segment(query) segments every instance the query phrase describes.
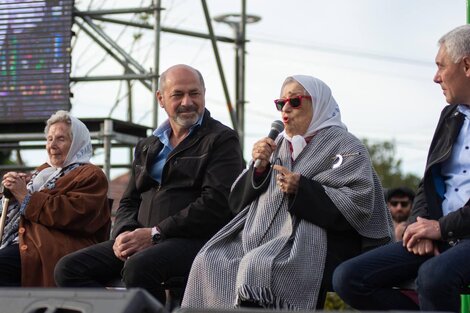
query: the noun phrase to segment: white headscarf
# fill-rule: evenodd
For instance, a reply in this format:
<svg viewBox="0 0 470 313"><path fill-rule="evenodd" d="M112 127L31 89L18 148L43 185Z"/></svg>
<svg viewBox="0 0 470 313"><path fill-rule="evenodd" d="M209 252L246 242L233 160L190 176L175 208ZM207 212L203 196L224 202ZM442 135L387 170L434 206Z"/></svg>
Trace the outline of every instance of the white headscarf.
<svg viewBox="0 0 470 313"><path fill-rule="evenodd" d="M74 163L89 163L92 156L92 148L91 139L89 131L83 122L73 116L69 115L69 117L71 120L72 142L70 148L63 166L64 167ZM50 162L49 156L48 155L47 163L52 166Z"/></svg>
<svg viewBox="0 0 470 313"><path fill-rule="evenodd" d="M332 95L331 90L323 81L314 77L305 75L295 75L291 77L304 87L304 88L312 98L312 106L313 112L312 119L306 132L304 135L296 135L291 138L284 132L281 134L292 144L293 150L292 158L295 160L307 144L305 138L312 136L316 132L321 129L332 126L336 126L347 129L346 125L341 120L341 116L339 107ZM283 88L290 77L288 77L281 88Z"/></svg>
<svg viewBox="0 0 470 313"><path fill-rule="evenodd" d="M90 134L85 124L78 119L72 116L67 112L67 116L70 118L71 122L72 142L64 163L61 168L57 168L52 165L49 155L47 155L47 163L51 166L44 169L33 179L33 191L39 191L47 182L58 174L59 174L62 169L74 163L90 163L90 159L92 155L92 147Z"/></svg>

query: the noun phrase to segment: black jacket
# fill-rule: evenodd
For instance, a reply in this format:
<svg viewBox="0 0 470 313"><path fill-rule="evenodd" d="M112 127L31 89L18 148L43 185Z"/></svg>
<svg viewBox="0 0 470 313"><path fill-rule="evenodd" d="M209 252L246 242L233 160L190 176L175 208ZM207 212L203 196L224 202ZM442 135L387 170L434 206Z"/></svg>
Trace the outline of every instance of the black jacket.
<svg viewBox="0 0 470 313"><path fill-rule="evenodd" d="M418 216L439 221L442 239L449 242L470 236L470 200L461 208L444 216L442 210L442 199L436 190L435 182L444 181L440 174L441 166L451 155L452 148L464 121L465 116L457 110L458 105L447 105L442 112L430 146L424 176L419 186L413 205L412 211L409 222L415 222Z"/></svg>
<svg viewBox="0 0 470 313"><path fill-rule="evenodd" d="M202 124L198 127L176 147L169 155L163 169L161 185L150 176L151 167L155 158L164 146L156 136L151 136L139 142L136 147L135 154L130 180L119 206L113 231L113 239L123 231L143 227L151 227L156 226L160 229L163 238L178 237L201 238L209 238L233 217L228 205L228 197L231 185L242 170L243 160L239 140L236 132L210 117L209 111L205 110Z"/></svg>

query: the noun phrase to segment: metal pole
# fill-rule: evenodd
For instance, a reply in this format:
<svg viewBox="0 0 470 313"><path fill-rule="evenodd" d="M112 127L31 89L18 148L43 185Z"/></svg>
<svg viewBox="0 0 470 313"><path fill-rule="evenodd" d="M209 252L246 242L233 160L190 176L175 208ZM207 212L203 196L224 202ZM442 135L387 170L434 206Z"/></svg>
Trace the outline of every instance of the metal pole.
<svg viewBox="0 0 470 313"><path fill-rule="evenodd" d="M131 73L136 74L130 67L129 69L129 64L123 60L122 60L108 47L102 42L89 30L85 27L85 25L75 20L75 24L76 24L92 39L100 46L112 57ZM106 77L101 77L97 78L87 77L74 78L74 81L81 81L108 80L105 78L108 78L112 80L112 77L117 77L115 76L110 76ZM141 83L150 90L151 88L150 84L143 80L141 80ZM148 75L148 73L145 73L141 75ZM123 77L122 75L118 77Z"/></svg>
<svg viewBox="0 0 470 313"><path fill-rule="evenodd" d="M145 69L134 59L122 48L112 39L99 27L97 25L93 23L92 19L86 16L82 17L82 18L89 27L90 27L99 35L113 48L129 63L135 67L140 73L147 73Z"/></svg>
<svg viewBox="0 0 470 313"><path fill-rule="evenodd" d="M153 126L154 128L158 127L158 101L156 97L156 93L158 89L158 79L160 72L159 66L160 46L160 41L161 19L161 14L160 10L161 0L154 0L155 12L155 25L154 30L155 34L155 54L154 67L155 75L152 81L153 105Z"/></svg>
<svg viewBox="0 0 470 313"><path fill-rule="evenodd" d="M110 160L111 156L111 143L113 132L113 121L110 119L106 119L104 120L103 131L103 138L104 158L104 162L103 169L109 180L110 178L110 172L111 164Z"/></svg>
<svg viewBox="0 0 470 313"><path fill-rule="evenodd" d="M120 9L96 10L80 11L75 8L74 10L74 14L76 15L83 16L97 16L113 14L137 13L152 13L154 8L150 7L148 8L128 8Z"/></svg>
<svg viewBox="0 0 470 313"><path fill-rule="evenodd" d="M237 111L239 127L239 133L242 150L243 152L244 146L244 137L245 125L244 121L245 109L245 65L246 43L246 25L247 21L246 10L246 0L242 0L242 19L239 25L240 30L239 43L240 48L238 49L240 61L239 62L239 93L237 103Z"/></svg>
<svg viewBox="0 0 470 313"><path fill-rule="evenodd" d="M240 112L239 108L240 102L240 61L241 63L240 56L241 51L240 38L240 31L239 25L234 25L233 27L236 40L235 45L235 107L238 126L238 132L242 149L243 152L243 129L240 123L241 119L240 118Z"/></svg>
<svg viewBox="0 0 470 313"><path fill-rule="evenodd" d="M246 0L242 0L242 5L241 14L226 14L214 17L214 21L225 23L233 29L235 34L235 110L238 128L237 129L242 149L244 149L245 133L245 102L246 104L245 95L245 71L246 41L246 25L250 23L254 23L260 20L260 17L253 15L246 15Z"/></svg>
<svg viewBox="0 0 470 313"><path fill-rule="evenodd" d="M124 25L140 28L152 30L156 27L154 25L136 22L122 20L92 15L94 16L90 16L93 20L97 20L109 23ZM210 35L186 30L182 30L161 26L159 31L163 32L181 35L204 39L211 39ZM221 42L228 43L233 43L236 41L231 38L223 36L215 36L216 40Z"/></svg>
<svg viewBox="0 0 470 313"><path fill-rule="evenodd" d="M129 122L132 123L133 121L133 107L132 88L132 84L130 80L127 81L128 97L128 112L127 117ZM133 160L133 147L129 147L128 151L129 159L129 164L132 164Z"/></svg>
<svg viewBox="0 0 470 313"><path fill-rule="evenodd" d="M151 80L155 74L150 73L146 74L135 74L130 68L126 68L129 74L118 75L100 76L77 76L69 78L72 82L76 82L99 81L107 81L128 80L139 80L145 82L145 80ZM147 83L146 87L151 91L151 85ZM123 62L124 63L118 62L125 67L127 63Z"/></svg>
<svg viewBox="0 0 470 313"><path fill-rule="evenodd" d="M127 80L128 101L127 116L127 120L132 123L133 121L133 109L132 88L132 84L130 80Z"/></svg>
<svg viewBox="0 0 470 313"><path fill-rule="evenodd" d="M207 6L206 0L201 0L205 16L208 29L211 39L211 41L216 60L217 65L218 67L226 102L233 128L238 131L237 119L232 107L228 90L222 65L220 58L218 49L213 30L209 12Z"/></svg>

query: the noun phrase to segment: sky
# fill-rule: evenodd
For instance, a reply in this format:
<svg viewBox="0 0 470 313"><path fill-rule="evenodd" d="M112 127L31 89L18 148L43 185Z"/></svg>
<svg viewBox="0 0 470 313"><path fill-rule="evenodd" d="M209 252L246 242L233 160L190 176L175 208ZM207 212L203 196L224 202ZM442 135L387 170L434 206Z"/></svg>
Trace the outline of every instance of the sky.
<svg viewBox="0 0 470 313"><path fill-rule="evenodd" d="M370 142L394 141L397 149L396 156L402 160L402 171L422 176L426 155L440 112L446 103L440 87L432 81L436 68L434 61L438 39L448 31L466 22L466 0L252 0L247 2L247 13L261 17L259 22L247 26L245 99L245 158L249 160L253 143L268 134L271 122L281 117L275 109L273 99L278 98L283 80L288 76L298 74L312 75L327 83L340 107L342 119L351 133L362 139L367 138ZM162 32L161 37L160 70L179 63L188 64L200 70L206 81L206 106L214 117L231 127L211 43L207 40ZM72 113L78 117L109 117L126 120L127 109L126 86L117 82L73 83ZM122 68L75 26L76 37L73 42L72 63L72 76L122 74ZM200 0L162 0L162 27L208 33ZM147 30L141 31L140 40L132 42L139 29L106 24L100 27L148 70L154 66L154 34ZM152 127L153 95L138 82L133 85L132 95L134 122ZM235 76L234 72L235 58L233 44L219 42L218 46L232 101L234 97ZM83 10L146 6L151 2L147 0L120 1L76 0L76 6ZM241 13L241 0L206 0L211 17L229 13ZM226 24L213 22L215 34L233 38L235 32ZM111 159L113 163L123 163L128 155L114 150ZM166 117L164 111L159 111L159 124ZM137 20L135 16L125 15L115 17Z"/></svg>

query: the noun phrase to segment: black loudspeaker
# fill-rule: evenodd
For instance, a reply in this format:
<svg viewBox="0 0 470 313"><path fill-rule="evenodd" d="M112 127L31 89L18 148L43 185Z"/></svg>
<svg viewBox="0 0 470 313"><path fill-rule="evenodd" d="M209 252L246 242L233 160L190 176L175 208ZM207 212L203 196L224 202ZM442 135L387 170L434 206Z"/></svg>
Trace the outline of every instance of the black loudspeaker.
<svg viewBox="0 0 470 313"><path fill-rule="evenodd" d="M0 288L0 312L11 313L168 313L164 306L146 291L138 288L125 290L111 290L101 289L79 288Z"/></svg>
<svg viewBox="0 0 470 313"><path fill-rule="evenodd" d="M199 309L179 308L172 312L175 313L294 313L313 313L314 311L303 310L299 311L277 310L272 310L256 308L250 309L251 308L229 309ZM418 311L403 311L397 310L383 311L379 311L363 311L362 312L367 313L415 313ZM347 311L321 310L316 310L315 313L360 313L361 311L351 310ZM435 313L437 312L426 311L422 311L419 313ZM438 313L453 313L444 311Z"/></svg>

